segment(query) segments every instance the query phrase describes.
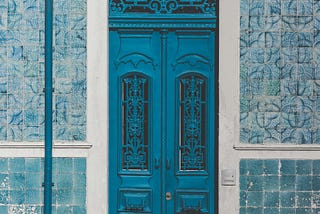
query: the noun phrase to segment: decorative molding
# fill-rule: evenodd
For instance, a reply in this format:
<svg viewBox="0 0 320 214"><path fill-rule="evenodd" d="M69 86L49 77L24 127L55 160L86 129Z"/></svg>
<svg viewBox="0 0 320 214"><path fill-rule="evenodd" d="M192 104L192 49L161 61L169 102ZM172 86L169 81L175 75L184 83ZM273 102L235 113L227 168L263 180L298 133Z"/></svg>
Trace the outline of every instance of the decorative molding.
<svg viewBox="0 0 320 214"><path fill-rule="evenodd" d="M234 150L243 151L320 151L320 146L312 145L308 144L310 145L303 145L281 146L283 145L276 146L272 145L268 146L246 146L233 146Z"/></svg>
<svg viewBox="0 0 320 214"><path fill-rule="evenodd" d="M115 62L114 63L117 70L121 63L122 64L126 64L130 63L134 66L133 67L137 69L138 65L143 62L146 64L152 64L154 70L156 69L157 65L152 58L144 54L138 53L129 53L131 54L127 54L115 60Z"/></svg>
<svg viewBox="0 0 320 214"><path fill-rule="evenodd" d="M0 142L0 149L44 149L44 147L45 147L43 142L32 142L34 143L26 142L18 142L20 143L12 142ZM91 148L92 148L93 145L86 142L68 143L61 142L57 142L53 144L53 149L83 149L87 150Z"/></svg>
<svg viewBox="0 0 320 214"><path fill-rule="evenodd" d="M216 16L209 17L211 16L206 17L206 16L200 18L194 17L193 18L181 16L182 17L174 17L170 16L161 18L141 16L141 17L137 18L119 17L115 17L109 18L109 28L130 28L153 29L210 29L214 30L216 27Z"/></svg>
<svg viewBox="0 0 320 214"><path fill-rule="evenodd" d="M109 11L111 15L116 14L125 15L129 14L133 16L139 14L155 14L159 15L174 14L193 14L193 15L197 14L201 15L206 14L216 14L216 0L187 0L189 1L181 0L110 0L110 9Z"/></svg>
<svg viewBox="0 0 320 214"><path fill-rule="evenodd" d="M195 54L186 54L188 55L184 55L175 60L175 61L176 62L172 63L173 71L179 65L186 64L190 66L190 67L194 67L198 65L200 63L208 65L210 65L210 64L209 60L205 57L201 55Z"/></svg>

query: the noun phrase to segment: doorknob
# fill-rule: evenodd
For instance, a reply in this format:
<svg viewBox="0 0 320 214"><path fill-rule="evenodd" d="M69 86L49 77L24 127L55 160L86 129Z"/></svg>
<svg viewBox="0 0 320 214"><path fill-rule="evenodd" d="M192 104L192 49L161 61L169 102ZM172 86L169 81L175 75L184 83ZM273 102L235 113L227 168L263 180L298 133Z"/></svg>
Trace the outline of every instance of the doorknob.
<svg viewBox="0 0 320 214"><path fill-rule="evenodd" d="M166 192L166 200L171 200L172 198L171 192Z"/></svg>

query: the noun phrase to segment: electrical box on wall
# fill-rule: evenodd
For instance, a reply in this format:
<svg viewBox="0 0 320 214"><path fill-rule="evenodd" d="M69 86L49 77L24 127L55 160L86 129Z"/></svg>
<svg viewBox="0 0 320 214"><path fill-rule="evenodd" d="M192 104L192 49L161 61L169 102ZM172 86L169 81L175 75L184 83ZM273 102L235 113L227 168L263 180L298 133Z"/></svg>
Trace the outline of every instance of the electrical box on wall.
<svg viewBox="0 0 320 214"><path fill-rule="evenodd" d="M222 186L235 186L236 184L236 170L234 169L225 169L221 171L221 182Z"/></svg>

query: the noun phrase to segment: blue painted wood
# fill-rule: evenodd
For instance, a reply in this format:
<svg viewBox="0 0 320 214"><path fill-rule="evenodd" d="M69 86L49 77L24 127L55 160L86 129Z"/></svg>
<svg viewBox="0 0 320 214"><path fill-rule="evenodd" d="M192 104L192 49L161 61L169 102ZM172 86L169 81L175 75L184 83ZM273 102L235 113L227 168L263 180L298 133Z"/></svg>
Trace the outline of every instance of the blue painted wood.
<svg viewBox="0 0 320 214"><path fill-rule="evenodd" d="M53 56L52 58L53 47L52 49L53 41L53 0L46 0L45 3L45 92L45 152L45 159L44 182L44 214L52 214L52 141L53 137L52 132L52 114L53 110L52 97L52 83L53 79L52 74L52 64Z"/></svg>
<svg viewBox="0 0 320 214"><path fill-rule="evenodd" d="M109 209L110 213L151 213L155 214L174 213L214 213L214 107L214 40L215 32L210 30L180 30L170 31L163 29L159 31L135 29L111 29L109 36L109 46L110 66L109 77L110 92L109 96L110 110L110 144L109 148L110 164L109 178L110 186L110 198ZM171 194L172 200L165 199L166 193Z"/></svg>

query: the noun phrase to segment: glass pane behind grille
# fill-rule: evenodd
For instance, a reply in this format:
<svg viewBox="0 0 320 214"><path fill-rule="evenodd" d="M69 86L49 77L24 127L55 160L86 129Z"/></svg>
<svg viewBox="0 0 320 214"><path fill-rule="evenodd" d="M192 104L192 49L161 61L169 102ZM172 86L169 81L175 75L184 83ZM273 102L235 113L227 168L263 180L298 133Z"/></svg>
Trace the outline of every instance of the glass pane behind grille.
<svg viewBox="0 0 320 214"><path fill-rule="evenodd" d="M179 97L180 101L179 112L179 167L180 171L187 171L206 170L206 127L207 109L206 80L202 77L198 75L191 75L185 76L180 79L179 86L180 91Z"/></svg>
<svg viewBox="0 0 320 214"><path fill-rule="evenodd" d="M148 119L149 121L148 112L148 80L144 76L136 74L131 74L122 79L122 171L144 171L148 170L148 149L149 145L148 126Z"/></svg>

